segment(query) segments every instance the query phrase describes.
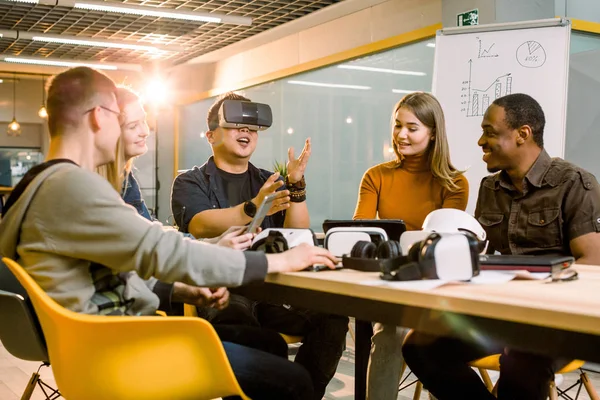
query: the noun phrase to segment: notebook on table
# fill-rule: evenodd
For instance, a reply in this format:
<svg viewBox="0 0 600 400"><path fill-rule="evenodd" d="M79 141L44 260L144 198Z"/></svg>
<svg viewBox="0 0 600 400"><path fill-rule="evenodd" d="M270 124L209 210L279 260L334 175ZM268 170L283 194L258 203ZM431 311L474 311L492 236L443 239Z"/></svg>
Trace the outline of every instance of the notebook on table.
<svg viewBox="0 0 600 400"><path fill-rule="evenodd" d="M479 261L481 270L526 270L530 272L544 272L551 273L554 268L565 269L571 266L574 261L573 256L551 255L479 255Z"/></svg>

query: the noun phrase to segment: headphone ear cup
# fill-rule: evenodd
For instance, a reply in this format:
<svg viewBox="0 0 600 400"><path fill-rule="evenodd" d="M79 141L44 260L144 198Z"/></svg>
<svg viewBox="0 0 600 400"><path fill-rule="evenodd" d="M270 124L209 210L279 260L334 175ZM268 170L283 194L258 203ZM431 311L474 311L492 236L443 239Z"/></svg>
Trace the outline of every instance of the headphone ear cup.
<svg viewBox="0 0 600 400"><path fill-rule="evenodd" d="M395 258L401 255L401 251L400 246L398 241L388 240L389 241L384 241L380 243L377 249L377 259L386 259Z"/></svg>
<svg viewBox="0 0 600 400"><path fill-rule="evenodd" d="M443 239L441 235L437 233L432 233L427 239L422 242L421 247L419 254L419 264L424 277L428 279L438 279L434 249L438 242Z"/></svg>
<svg viewBox="0 0 600 400"><path fill-rule="evenodd" d="M408 256L407 256L410 261L418 263L420 259L420 254L424 241L420 241L415 243L409 248Z"/></svg>
<svg viewBox="0 0 600 400"><path fill-rule="evenodd" d="M354 245L351 250L350 256L353 258L367 258L371 259L376 257L377 248L375 244L369 241L357 241Z"/></svg>

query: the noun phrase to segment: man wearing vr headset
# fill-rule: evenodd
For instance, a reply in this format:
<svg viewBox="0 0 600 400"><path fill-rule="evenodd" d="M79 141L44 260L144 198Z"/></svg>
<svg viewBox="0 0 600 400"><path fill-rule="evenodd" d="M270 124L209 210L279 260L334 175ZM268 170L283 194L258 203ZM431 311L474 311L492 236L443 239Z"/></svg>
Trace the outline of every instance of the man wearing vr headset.
<svg viewBox="0 0 600 400"><path fill-rule="evenodd" d="M264 198L274 192L277 196L261 226L263 228L308 228L310 223L306 200L306 188L304 174L311 151L310 139L306 140L305 146L299 157L295 158L293 148L288 149L287 177L283 177L266 170L257 168L249 162L258 142L258 132L272 126L271 108L265 104L254 103L242 96L234 93L227 93L217 99L208 112L207 122L209 130L205 135L213 150L213 156L204 164L179 175L173 183L171 203L173 214L181 232L188 232L197 237L213 237L219 235L232 226L246 225L251 221ZM241 324L269 328L285 334L303 336L304 340L295 360L310 372L315 391L314 399L322 399L327 385L334 375L343 350L349 318L323 314L253 301L232 292L229 307L221 311L205 309L199 309L199 315L214 323L227 324Z"/></svg>
<svg viewBox="0 0 600 400"><path fill-rule="evenodd" d="M488 253L541 255L546 254L559 254L572 256L581 264L600 265L600 186L592 174L562 159L549 157L543 146L544 113L537 101L525 94L513 94L496 99L487 110L482 123L483 133L478 142L484 153L483 160L492 174L481 181L475 215L486 231L489 242ZM439 399L495 399L468 363L486 356L500 353L500 378L498 388L498 399L522 400L545 400L548 396L550 383L555 374L566 362L518 350L505 348L505 344L482 338L468 342L456 339L414 332L404 343L403 352L407 364L429 391Z"/></svg>

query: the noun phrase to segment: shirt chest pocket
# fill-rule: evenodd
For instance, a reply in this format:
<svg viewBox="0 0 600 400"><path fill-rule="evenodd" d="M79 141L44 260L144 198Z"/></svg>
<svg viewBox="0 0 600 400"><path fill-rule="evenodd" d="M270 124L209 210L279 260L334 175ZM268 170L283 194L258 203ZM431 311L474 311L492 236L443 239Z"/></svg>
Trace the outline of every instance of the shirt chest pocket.
<svg viewBox="0 0 600 400"><path fill-rule="evenodd" d="M497 250L501 252L508 247L507 238L508 234L506 224L504 221L504 215L501 213L483 213L479 216L478 220L481 224L486 232L487 239L494 250Z"/></svg>
<svg viewBox="0 0 600 400"><path fill-rule="evenodd" d="M561 245L562 241L562 232L560 228L561 224L560 212L560 208L548 208L550 209L534 210L529 212L527 216L526 239L530 244L531 246L540 248L551 247Z"/></svg>

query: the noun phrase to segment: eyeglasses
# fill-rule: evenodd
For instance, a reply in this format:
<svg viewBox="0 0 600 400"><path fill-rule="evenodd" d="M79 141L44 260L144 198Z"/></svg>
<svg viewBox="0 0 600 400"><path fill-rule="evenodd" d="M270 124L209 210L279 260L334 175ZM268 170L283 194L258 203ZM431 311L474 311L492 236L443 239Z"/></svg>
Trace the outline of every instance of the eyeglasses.
<svg viewBox="0 0 600 400"><path fill-rule="evenodd" d="M118 112L111 109L102 105L99 105L95 107L88 110L83 113L86 114L93 111L97 107L101 108L114 114L121 120L124 120L125 118L125 113L123 112Z"/></svg>

